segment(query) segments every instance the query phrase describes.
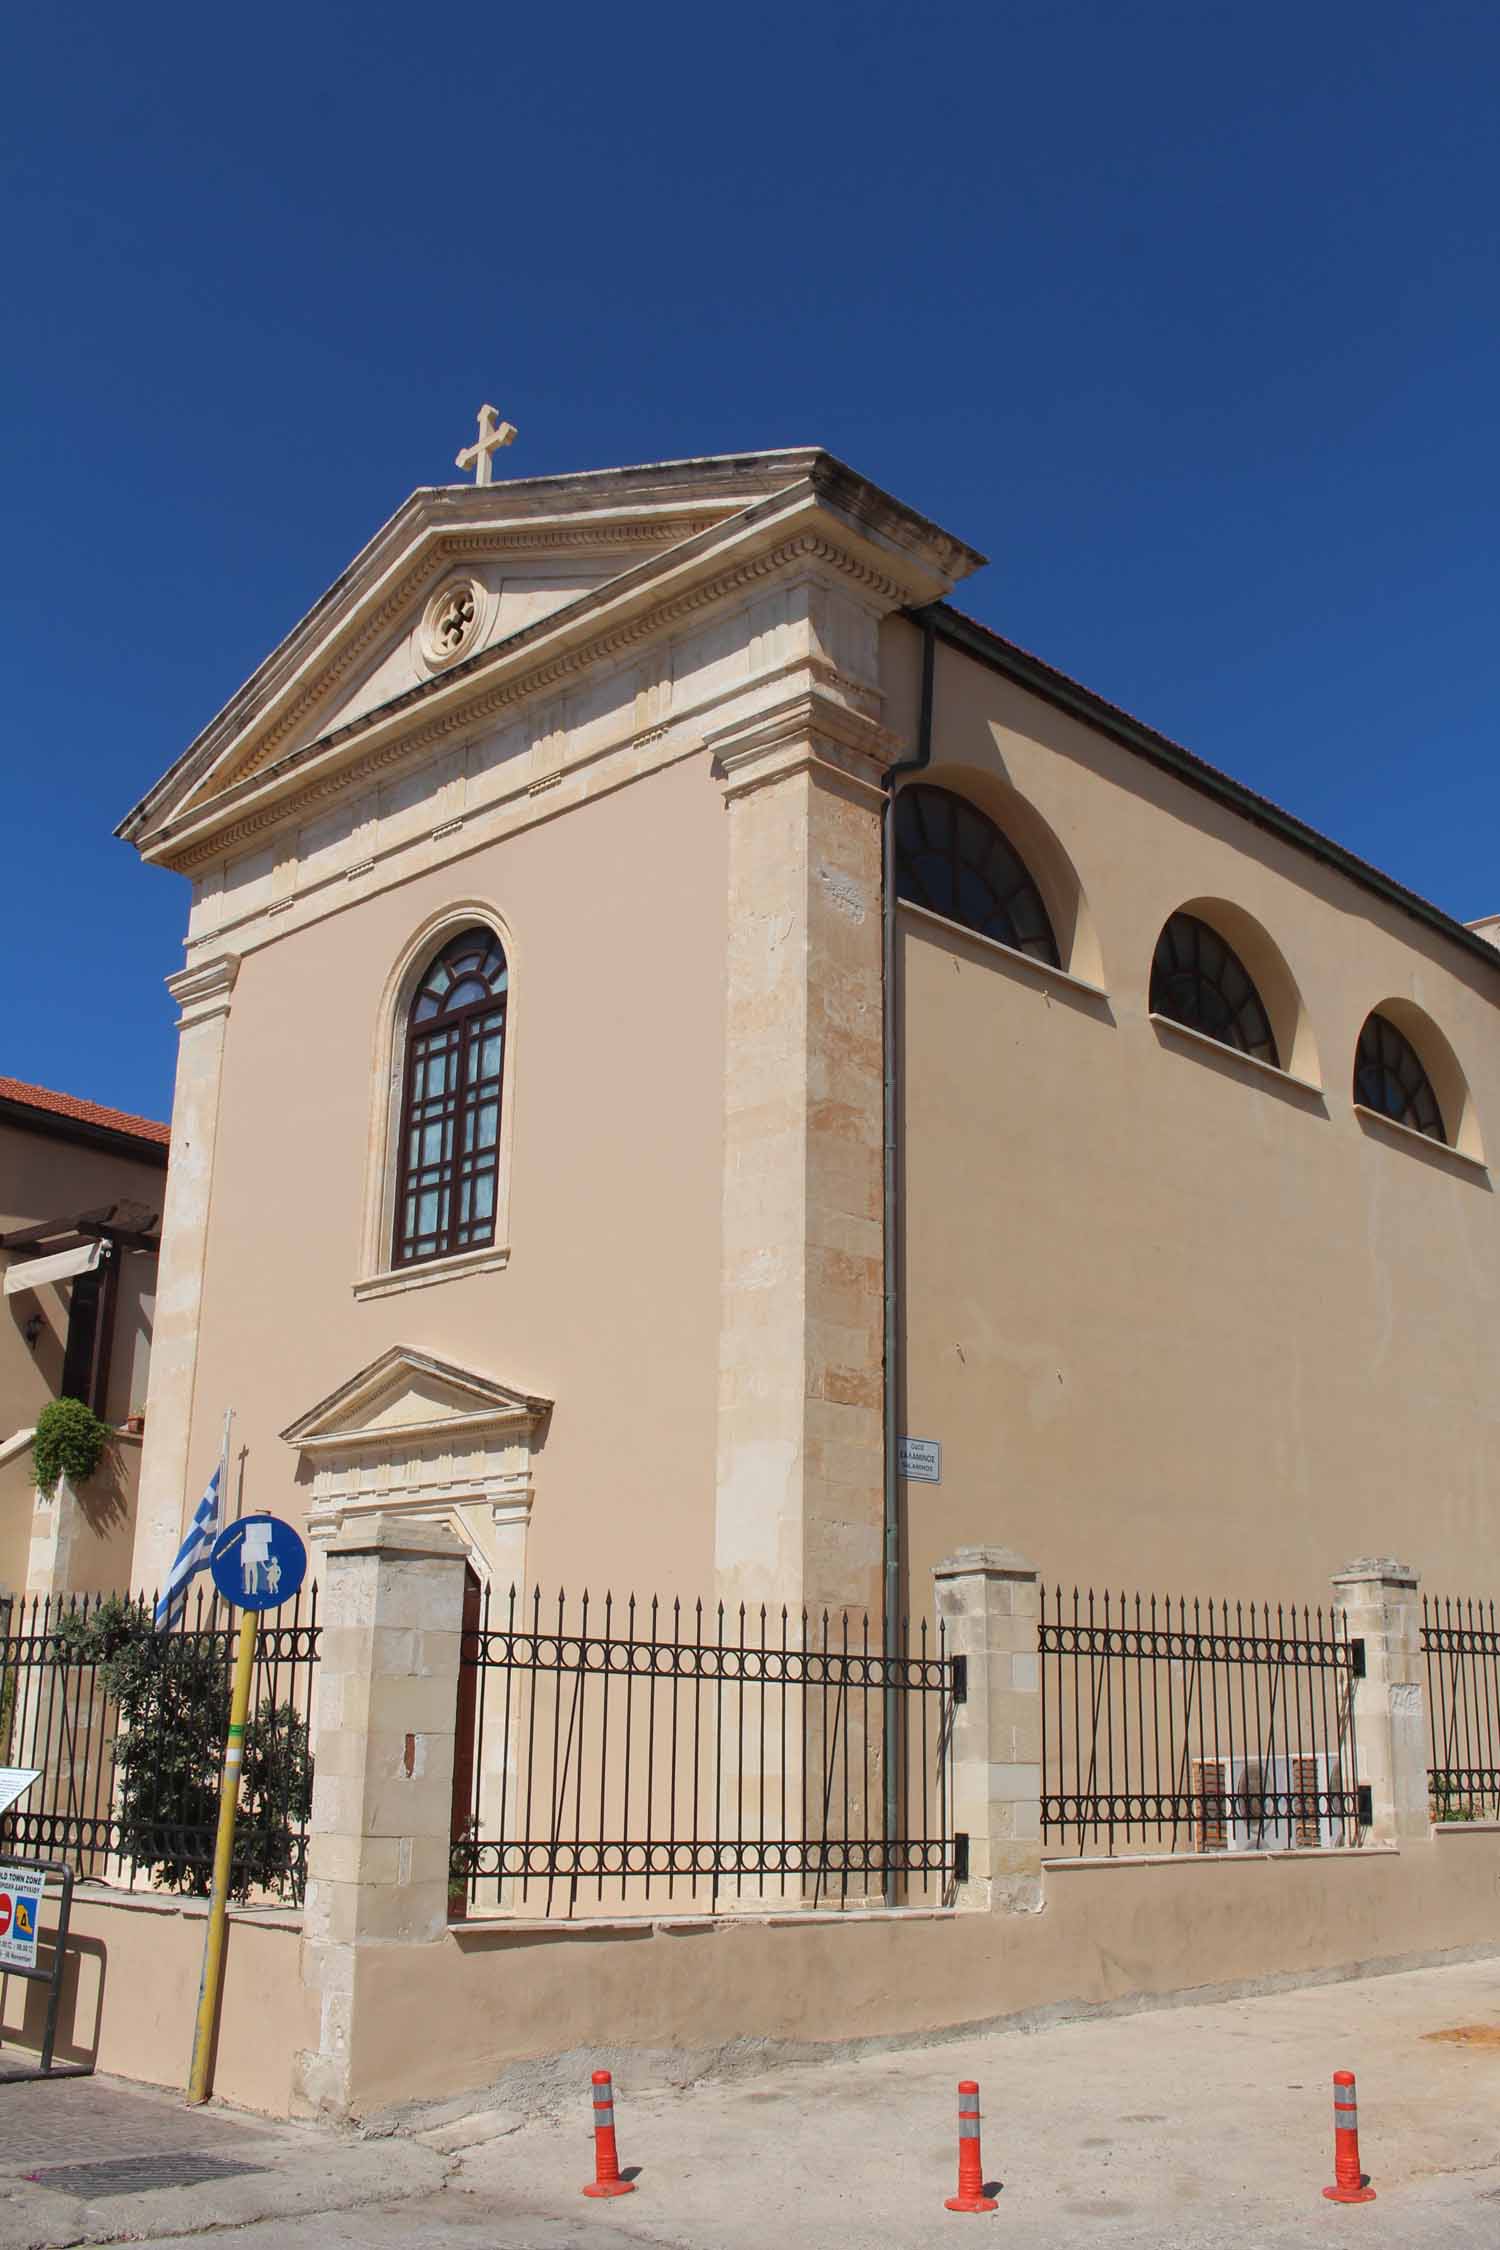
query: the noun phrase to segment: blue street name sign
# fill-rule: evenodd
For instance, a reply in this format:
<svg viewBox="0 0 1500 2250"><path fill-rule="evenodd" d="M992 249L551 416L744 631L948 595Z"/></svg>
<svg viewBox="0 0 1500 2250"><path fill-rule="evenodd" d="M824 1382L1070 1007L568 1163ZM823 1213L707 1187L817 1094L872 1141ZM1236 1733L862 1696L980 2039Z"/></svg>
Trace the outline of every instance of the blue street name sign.
<svg viewBox="0 0 1500 2250"><path fill-rule="evenodd" d="M272 1515L248 1515L228 1527L218 1538L210 1556L210 1573L220 1594L233 1606L260 1611L276 1608L296 1594L305 1579L308 1558L305 1544L293 1527Z"/></svg>

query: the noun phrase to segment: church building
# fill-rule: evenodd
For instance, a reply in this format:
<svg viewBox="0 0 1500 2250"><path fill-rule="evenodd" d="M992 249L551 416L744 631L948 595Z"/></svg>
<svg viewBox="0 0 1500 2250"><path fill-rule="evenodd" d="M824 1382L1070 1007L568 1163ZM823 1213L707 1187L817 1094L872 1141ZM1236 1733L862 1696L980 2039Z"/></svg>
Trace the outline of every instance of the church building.
<svg viewBox="0 0 1500 2250"><path fill-rule="evenodd" d="M1316 1600L1349 1555L1396 1554L1448 1582L1500 1578L1500 1464L1487 1358L1500 1318L1500 1226L1489 1159L1500 1152L1500 951L1467 927L957 607L982 555L817 448L492 482L490 413L468 484L415 491L126 818L120 835L191 884L171 1137L134 1559L136 1585L162 1581L235 1411L234 1493L325 1540L363 1512L438 1518L458 1533L480 1581L931 1614L933 1564L965 1544L1015 1548L1055 1583Z"/></svg>

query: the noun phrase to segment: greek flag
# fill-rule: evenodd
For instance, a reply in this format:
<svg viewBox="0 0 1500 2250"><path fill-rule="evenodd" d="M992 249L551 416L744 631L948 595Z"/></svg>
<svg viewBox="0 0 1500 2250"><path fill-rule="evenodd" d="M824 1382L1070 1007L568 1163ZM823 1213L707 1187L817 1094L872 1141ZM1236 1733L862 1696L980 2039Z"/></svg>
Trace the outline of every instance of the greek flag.
<svg viewBox="0 0 1500 2250"><path fill-rule="evenodd" d="M166 1586L160 1595L154 1613L154 1625L157 1630L171 1629L180 1622L186 1606L188 1586L194 1575L208 1566L212 1549L220 1530L220 1500L225 1464L222 1457L195 1511L186 1535L172 1566Z"/></svg>

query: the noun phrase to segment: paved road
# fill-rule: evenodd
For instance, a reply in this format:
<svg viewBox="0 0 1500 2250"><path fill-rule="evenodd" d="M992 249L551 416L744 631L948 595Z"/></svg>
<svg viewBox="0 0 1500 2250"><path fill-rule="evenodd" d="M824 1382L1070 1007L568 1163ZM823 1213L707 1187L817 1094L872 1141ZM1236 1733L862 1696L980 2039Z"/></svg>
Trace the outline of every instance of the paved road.
<svg viewBox="0 0 1500 2250"><path fill-rule="evenodd" d="M14 2049L0 2060L0 2250L53 2250L53 2246L168 2235L208 2222L219 2228L336 2209L344 2205L425 2195L439 2187L453 2166L442 2153L409 2141L358 2142L314 2128L255 2119L216 2107L188 2111L176 2097L98 2077L7 2083L3 2064L14 2059Z"/></svg>
<svg viewBox="0 0 1500 2250"><path fill-rule="evenodd" d="M91 2242L141 2235L187 2250L223 2244L210 2225L235 2224L237 2250L573 2250L764 2249L765 2244L895 2250L986 2227L1009 2249L1290 2250L1356 2239L1370 2250L1496 2250L1500 2242L1500 1960L1210 2006L1165 2010L790 2069L682 2090L632 2089L624 2068L616 2081L622 2162L639 2167L638 2193L614 2204L585 2204L578 2191L590 2165L586 2079L562 2114L531 2119L480 2110L415 2142L281 2134L274 2166L264 2145L238 2144L260 2181L298 2174L321 2147L327 2188L254 2224L245 2178L93 2197L85 2213L92 2232L29 2238ZM942 2209L952 2184L956 2079L974 2075L984 2089L986 2170L1003 2184L994 2219L960 2218ZM1380 2199L1356 2210L1333 2207L1318 2192L1331 2171L1330 2073L1343 2065L1358 2071L1364 2160ZM220 2112L221 2150L242 2129ZM29 2239L0 2225L0 2246ZM45 2090L60 2112L69 2089Z"/></svg>
<svg viewBox="0 0 1500 2250"><path fill-rule="evenodd" d="M1306 2250L1325 2243L1341 2245L1355 2235L1364 2250L1494 2250L1500 2235L1500 2169L1483 2186L1442 2182L1355 2210L1329 2206L1267 2225L1209 2214L1163 2225L1121 2227L1101 2217L1081 2221L1060 2207L1054 2218L1017 2222L1002 2211L986 2219L953 2216L940 2209L915 2233L870 2232L863 2210L852 2207L834 2228L814 2220L776 2231L765 2217L728 2237L713 2227L687 2234L661 2224L617 2222L614 2205L576 2216L499 2214L480 2206L466 2210L452 2193L397 2209L354 2211L326 2220L266 2223L234 2234L236 2250L452 2250L708 2250L726 2240L794 2243L801 2250L856 2250L875 2241L931 2245L967 2228L989 2227L996 2250L1058 2250L1094 2242L1109 2250ZM226 2250L223 2236L202 2233L170 2238L162 2250Z"/></svg>

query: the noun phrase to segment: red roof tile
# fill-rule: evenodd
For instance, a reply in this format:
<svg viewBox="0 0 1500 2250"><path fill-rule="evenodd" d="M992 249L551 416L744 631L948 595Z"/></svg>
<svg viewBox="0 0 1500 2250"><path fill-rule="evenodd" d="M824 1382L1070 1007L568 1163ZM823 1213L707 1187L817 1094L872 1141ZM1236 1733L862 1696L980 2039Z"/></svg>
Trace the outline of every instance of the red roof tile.
<svg viewBox="0 0 1500 2250"><path fill-rule="evenodd" d="M0 1100L8 1101L63 1118L96 1126L166 1146L171 1135L168 1125L102 1105L0 1075Z"/></svg>

